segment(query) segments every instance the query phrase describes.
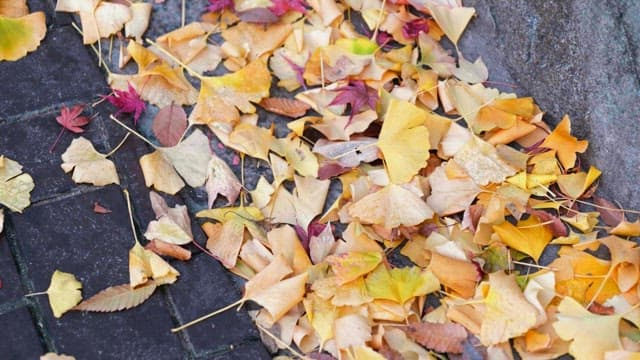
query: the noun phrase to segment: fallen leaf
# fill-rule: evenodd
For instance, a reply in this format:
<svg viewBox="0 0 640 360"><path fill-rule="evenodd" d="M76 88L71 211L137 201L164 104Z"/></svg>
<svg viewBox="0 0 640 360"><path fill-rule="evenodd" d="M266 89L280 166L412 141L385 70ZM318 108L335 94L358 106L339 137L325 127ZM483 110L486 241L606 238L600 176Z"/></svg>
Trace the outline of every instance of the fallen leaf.
<svg viewBox="0 0 640 360"><path fill-rule="evenodd" d="M443 77L447 77L452 75L456 68L455 63L455 58L452 57L448 51L444 50L440 44L425 33L420 33L418 39L418 45L420 50L421 56L420 62L427 65L439 75Z"/></svg>
<svg viewBox="0 0 640 360"><path fill-rule="evenodd" d="M155 291L157 285L154 281L150 281L141 286L134 288L127 284L109 287L101 291L90 298L83 301L71 309L73 310L95 312L114 312L132 308L138 306L149 298Z"/></svg>
<svg viewBox="0 0 640 360"><path fill-rule="evenodd" d="M490 183L502 183L507 177L515 174L516 170L503 160L492 145L474 136L469 142L456 152L453 160L459 165L466 170L467 174L479 185L487 185Z"/></svg>
<svg viewBox="0 0 640 360"><path fill-rule="evenodd" d="M452 179L447 176L445 163L437 168L431 174L428 179L431 187L431 194L426 201L437 215L444 216L460 212L469 207L481 190L470 177Z"/></svg>
<svg viewBox="0 0 640 360"><path fill-rule="evenodd" d="M384 264L377 267L374 271L367 275L365 281L368 293L373 299L384 299L393 301L401 305L414 297L426 295L439 289L441 284L431 271L427 270L422 270L417 266L409 267L388 269Z"/></svg>
<svg viewBox="0 0 640 360"><path fill-rule="evenodd" d="M75 360L75 357L63 354L58 354L51 352L50 352L40 356L40 360Z"/></svg>
<svg viewBox="0 0 640 360"><path fill-rule="evenodd" d="M81 133L85 131L81 128L88 124L90 120L87 116L80 116L84 109L84 105L75 105L70 110L67 106L62 106L60 115L56 117L56 121L64 128L74 133Z"/></svg>
<svg viewBox="0 0 640 360"><path fill-rule="evenodd" d="M306 112L310 109L309 105L301 101L294 99L285 98L277 97L268 97L270 98L265 98L260 101L259 105L268 111L281 115L293 118L296 118L304 116Z"/></svg>
<svg viewBox="0 0 640 360"><path fill-rule="evenodd" d="M604 354L609 351L621 350L620 338L618 333L621 316L617 315L601 316L591 313L570 297L565 297L558 307L557 321L553 323L553 327L559 337L566 341L572 341L569 349L569 353L578 359L600 359L604 358Z"/></svg>
<svg viewBox="0 0 640 360"><path fill-rule="evenodd" d="M273 322L277 321L285 315L289 310L302 301L305 293L305 286L308 275L306 272L301 274L278 282L266 289L251 296L251 300L257 303L267 310Z"/></svg>
<svg viewBox="0 0 640 360"><path fill-rule="evenodd" d="M481 276L476 265L470 262L445 256L433 251L432 252L428 268L442 284L442 285L451 289L464 298L470 298L475 294L476 284Z"/></svg>
<svg viewBox="0 0 640 360"><path fill-rule="evenodd" d="M475 9L470 7L459 7L441 6L436 2L428 3L427 7L440 27L450 40L456 45L462 33L470 20L475 13Z"/></svg>
<svg viewBox="0 0 640 360"><path fill-rule="evenodd" d="M618 206L611 202L605 199L598 196L593 197L594 202L598 207L602 221L608 226L614 227L621 223L624 219L624 213Z"/></svg>
<svg viewBox="0 0 640 360"><path fill-rule="evenodd" d="M4 225L4 209L0 209L0 234L2 233Z"/></svg>
<svg viewBox="0 0 640 360"><path fill-rule="evenodd" d="M536 215L531 215L528 219L518 222L516 226L508 222L492 226L495 232L505 244L532 257L537 262L542 254L546 246L551 240L553 235L549 229L541 223L540 219Z"/></svg>
<svg viewBox="0 0 640 360"><path fill-rule="evenodd" d="M58 0L56 6L56 11L67 12L74 12L79 14L81 20L83 32L82 32L84 44L93 44L101 38L107 37L121 30L124 26L131 18L131 13L128 6L111 2L96 0L89 1L75 0Z"/></svg>
<svg viewBox="0 0 640 360"><path fill-rule="evenodd" d="M56 270L52 275L50 285L46 292L49 298L49 302L53 313L56 318L60 318L63 314L71 309L79 303L82 299L81 288L82 290L82 284L77 280L73 274L63 272Z"/></svg>
<svg viewBox="0 0 640 360"><path fill-rule="evenodd" d="M227 200L229 204L234 204L239 194L242 189L242 185L228 165L225 161L214 154L213 153L208 166L208 171L207 179L205 186L208 196L208 205L210 209L219 194L224 196Z"/></svg>
<svg viewBox="0 0 640 360"><path fill-rule="evenodd" d="M576 153L584 153L588 146L588 142L584 140L580 140L570 135L571 129L571 124L568 115L565 115L562 120L557 126L551 134L550 133L539 147L542 147L556 150L558 158L565 169L569 169L574 167L576 160Z"/></svg>
<svg viewBox="0 0 640 360"><path fill-rule="evenodd" d="M187 128L187 116L182 107L173 104L160 109L160 110L153 119L152 128L154 134L162 146L167 147L172 147L178 145L184 134Z"/></svg>
<svg viewBox="0 0 640 360"><path fill-rule="evenodd" d="M120 182L114 163L106 158L104 154L97 152L90 141L83 137L73 139L70 145L61 157L63 161L61 166L65 173L73 172L72 178L75 183L89 183L98 186L103 186L111 184L119 184Z"/></svg>
<svg viewBox="0 0 640 360"><path fill-rule="evenodd" d="M45 13L41 11L16 17L4 12L0 13L0 45L0 60L15 61L20 59L38 48L46 33Z"/></svg>
<svg viewBox="0 0 640 360"><path fill-rule="evenodd" d="M99 204L98 202L94 202L94 206L93 211L98 214L108 214L112 212L112 211Z"/></svg>
<svg viewBox="0 0 640 360"><path fill-rule="evenodd" d="M616 236L610 236L598 240L608 248L611 256L611 274L619 288L622 292L626 292L636 285L640 277L640 249L635 242L625 240Z"/></svg>
<svg viewBox="0 0 640 360"><path fill-rule="evenodd" d="M433 212L426 202L413 192L398 185L391 184L382 189L366 196L350 206L347 210L350 215L366 224L375 224L382 225L387 229L392 229L402 225L407 226L413 226L419 224L433 216Z"/></svg>
<svg viewBox="0 0 640 360"><path fill-rule="evenodd" d="M442 352L458 354L463 352L463 344L467 337L467 332L463 326L453 323L446 323L442 324L434 323L422 322L412 324L402 329L415 341L426 348L434 350L438 352Z"/></svg>
<svg viewBox="0 0 640 360"><path fill-rule="evenodd" d="M137 242L129 252L129 262L130 288L133 289L147 284L153 282L157 285L170 284L176 281L180 273L159 256L153 252L145 249Z"/></svg>
<svg viewBox="0 0 640 360"><path fill-rule="evenodd" d="M193 22L163 35L157 38L156 43L158 46L171 54L183 64L188 66L189 70L201 74L207 71L214 71L222 59L223 54L219 46L208 43L208 39L212 32L216 31L215 26L201 22ZM174 60L165 54L158 52L169 63L174 64Z"/></svg>
<svg viewBox="0 0 640 360"><path fill-rule="evenodd" d="M612 235L616 235L620 236L631 237L640 236L640 218L634 222L630 222L625 219L624 218L621 222L608 232Z"/></svg>
<svg viewBox="0 0 640 360"><path fill-rule="evenodd" d="M349 252L341 254L328 256L325 260L331 267L332 270L336 277L338 285L342 285L358 278L374 270L382 260L382 255L376 251L370 252Z"/></svg>
<svg viewBox="0 0 640 360"><path fill-rule="evenodd" d="M387 165L390 180L395 184L409 182L427 162L430 146L428 142L429 132L425 125L426 118L426 112L408 102L392 99L389 103L381 131L379 137L378 146L383 154Z"/></svg>
<svg viewBox="0 0 640 360"><path fill-rule="evenodd" d="M129 82L127 85L127 90L114 89L112 94L104 96L102 97L115 106L118 110L113 116L117 116L122 113L131 114L134 116L134 124L136 124L141 115L146 110L146 105L134 87Z"/></svg>
<svg viewBox="0 0 640 360"><path fill-rule="evenodd" d="M180 246L154 239L145 246L145 249L150 250L159 255L164 256L168 256L182 261L186 261L190 259L192 255L190 251Z"/></svg>
<svg viewBox="0 0 640 360"><path fill-rule="evenodd" d="M125 23L125 36L135 38L137 42L142 42L142 37L147 29L149 25L149 21L151 16L152 7L152 3L130 3L129 6L131 17L129 21Z"/></svg>
<svg viewBox="0 0 640 360"><path fill-rule="evenodd" d="M19 163L0 155L0 204L7 206L10 210L20 212L30 205L30 194L35 186L33 179L30 175L22 172L22 167Z"/></svg>
<svg viewBox="0 0 640 360"><path fill-rule="evenodd" d="M351 121L356 114L360 113L363 108L368 105L370 109L375 110L378 99L378 94L376 90L367 86L364 81L356 80L351 80L346 86L340 87L332 91L338 92L338 94L329 104L330 106L335 105L349 105L350 111L349 121L347 122L346 127L351 123Z"/></svg>
<svg viewBox="0 0 640 360"><path fill-rule="evenodd" d="M341 166L348 167L356 167L362 162L371 162L378 159L377 148L373 145L377 143L377 139L368 137L353 137L351 141L331 141L324 139L320 139L313 145L312 152L320 154L329 159L337 161Z"/></svg>
<svg viewBox="0 0 640 360"><path fill-rule="evenodd" d="M489 75L488 70L481 57L478 57L475 62L471 63L459 54L459 67L453 71L453 75L459 79L464 81L470 84L481 83L487 80Z"/></svg>

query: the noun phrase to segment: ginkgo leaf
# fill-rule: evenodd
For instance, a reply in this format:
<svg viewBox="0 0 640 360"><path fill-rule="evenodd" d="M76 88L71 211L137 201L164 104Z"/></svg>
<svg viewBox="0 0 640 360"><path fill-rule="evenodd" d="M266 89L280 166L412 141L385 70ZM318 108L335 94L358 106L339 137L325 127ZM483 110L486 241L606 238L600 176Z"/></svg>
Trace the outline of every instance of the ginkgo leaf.
<svg viewBox="0 0 640 360"><path fill-rule="evenodd" d="M484 300L486 307L486 311L483 316L480 332L480 339L483 345L487 346L494 345L507 341L511 338L519 336L524 334L536 324L537 320L537 311L535 307L526 300L515 280L515 275L507 275L501 271L495 273L489 274L489 290Z"/></svg>
<svg viewBox="0 0 640 360"><path fill-rule="evenodd" d="M149 298L155 291L157 285L154 281L150 281L141 286L133 288L128 284L109 287L101 291L90 298L83 301L75 307L71 310L97 312L113 312L132 308L138 306Z"/></svg>
<svg viewBox="0 0 640 360"><path fill-rule="evenodd" d="M119 184L119 178L114 163L106 158L106 156L96 151L92 143L84 137L80 137L73 140L69 147L62 155L63 164L61 166L65 173L73 172L72 178L75 183L90 183L96 186L104 186L110 184Z"/></svg>
<svg viewBox="0 0 640 360"><path fill-rule="evenodd" d="M430 148L429 139L429 132L425 125L427 115L425 111L406 101L392 99L389 103L378 141L378 146L384 156L391 182L398 184L409 182L413 176L417 174L419 170L426 166Z"/></svg>
<svg viewBox="0 0 640 360"><path fill-rule="evenodd" d="M516 226L508 222L492 226L495 232L505 244L532 257L534 260L538 261L547 244L551 241L553 235L549 228L543 225L539 218L532 214L528 219L518 222Z"/></svg>
<svg viewBox="0 0 640 360"><path fill-rule="evenodd" d="M166 148L158 148L155 152L145 155L140 158L140 163L147 186L152 186L159 190L173 195L183 187L185 182L193 187L198 187L204 185L207 178L207 167L212 156L207 136L200 130L196 130L184 140L174 147Z"/></svg>
<svg viewBox="0 0 640 360"><path fill-rule="evenodd" d="M299 275L280 281L258 293L252 295L250 299L265 308L269 313L273 321L277 321L283 316L292 308L302 301L305 291L305 287L308 276L306 272Z"/></svg>
<svg viewBox="0 0 640 360"><path fill-rule="evenodd" d="M457 78L466 82L470 84L480 83L486 81L488 78L488 70L481 57L478 57L475 62L472 63L460 55L459 58L459 67L455 69L453 73Z"/></svg>
<svg viewBox="0 0 640 360"><path fill-rule="evenodd" d="M133 3L129 4L129 8L131 16L129 21L125 23L125 35L130 38L135 38L137 42L142 42L142 37L148 27L152 9L152 3L145 3Z"/></svg>
<svg viewBox="0 0 640 360"><path fill-rule="evenodd" d="M382 253L375 251L370 252L350 252L329 256L325 260L331 267L332 270L336 277L338 286L354 280L374 270L382 260Z"/></svg>
<svg viewBox="0 0 640 360"><path fill-rule="evenodd" d="M417 296L422 296L437 290L440 288L440 283L430 270L425 271L416 266L410 267L388 269L385 265L381 265L368 275L365 280L366 285L369 295L375 299L383 299L390 300L402 305L408 300Z"/></svg>
<svg viewBox="0 0 640 360"><path fill-rule="evenodd" d="M443 77L449 77L455 70L455 58L452 57L448 51L444 50L440 44L428 35L424 33L419 34L418 43L421 53L421 63L428 65L434 71L439 75Z"/></svg>
<svg viewBox="0 0 640 360"><path fill-rule="evenodd" d="M312 293L306 295L303 304L309 320L312 326L321 340L321 346L334 337L333 325L337 316L337 307L330 302Z"/></svg>
<svg viewBox="0 0 640 360"><path fill-rule="evenodd" d="M258 209L254 207L241 207L220 208L200 211L195 215L198 217L204 217L214 219L222 223L214 225L209 223L202 227L208 235L207 248L225 267L230 268L234 267L244 239L245 227L254 236L265 237L255 223L264 219L262 212Z"/></svg>
<svg viewBox="0 0 640 360"><path fill-rule="evenodd" d="M407 226L411 226L419 224L433 216L433 212L426 202L421 199L417 194L398 185L391 184L374 193L367 195L355 203L348 207L348 211L350 215L364 223L382 225L388 229L396 228L401 225Z"/></svg>
<svg viewBox="0 0 640 360"><path fill-rule="evenodd" d="M40 360L75 360L75 357L63 354L58 354L51 352L40 356Z"/></svg>
<svg viewBox="0 0 640 360"><path fill-rule="evenodd" d="M166 203L164 199L155 192L151 192L150 197L153 209L158 219L150 222L144 235L149 240L157 239L171 244L182 245L189 243L194 239L191 231L191 222L188 213L187 207L183 205L178 205L171 209Z"/></svg>
<svg viewBox="0 0 640 360"><path fill-rule="evenodd" d="M616 236L610 236L598 240L608 248L611 256L611 270L615 281L622 292L626 292L636 285L640 277L640 249L635 242L622 239Z"/></svg>
<svg viewBox="0 0 640 360"><path fill-rule="evenodd" d="M430 3L427 6L432 15L440 27L451 41L456 45L462 33L470 20L475 13L475 9L470 7L459 7L441 6L434 3Z"/></svg>
<svg viewBox="0 0 640 360"><path fill-rule="evenodd" d="M20 212L30 205L30 193L35 187L34 181L30 175L22 172L22 167L19 163L0 155L0 204L7 206L10 210Z"/></svg>
<svg viewBox="0 0 640 360"><path fill-rule="evenodd" d="M242 185L226 162L214 154L212 154L207 171L207 180L205 186L208 196L208 206L211 208L218 195L224 196L227 200L229 204L234 204L242 188Z"/></svg>
<svg viewBox="0 0 640 360"><path fill-rule="evenodd" d="M476 137L472 137L472 139L459 150L454 157L454 161L459 165L466 170L467 174L479 185L486 185L490 183L502 183L507 177L515 174L516 170L500 157L495 148L486 142Z"/></svg>
<svg viewBox="0 0 640 360"><path fill-rule="evenodd" d="M559 175L557 178L557 183L561 191L565 194L574 199L578 199L598 178L601 174L600 170L592 166L591 166L587 173L582 171L577 173Z"/></svg>
<svg viewBox="0 0 640 360"><path fill-rule="evenodd" d="M208 43L207 40L211 32L215 31L215 26L211 24L203 22L193 22L156 38L156 44L174 56L191 70L201 74L206 71L211 71L215 69L222 59L222 52L219 47ZM171 64L174 60L166 56L166 60Z"/></svg>
<svg viewBox="0 0 640 360"><path fill-rule="evenodd" d="M617 315L602 316L594 314L583 308L580 304L570 297L565 297L558 307L557 321L553 323L553 327L559 337L566 341L572 341L569 349L569 353L578 359L590 360L603 359L606 352L618 350L622 349L619 333L619 326L622 315Z"/></svg>
<svg viewBox="0 0 640 360"><path fill-rule="evenodd" d="M584 153L588 146L588 141L583 140L579 140L575 137L571 136L571 124L568 115L565 115L562 120L557 126L552 133L548 135L540 147L542 147L556 150L558 158L565 169L569 169L574 167L576 160L576 153Z"/></svg>
<svg viewBox="0 0 640 360"><path fill-rule="evenodd" d="M208 124L215 121L225 122L234 124L239 121L240 113L256 113L256 108L251 102L258 103L264 98L269 96L269 92L271 81L271 75L264 59L257 59L235 73L228 74L218 77L203 77L200 92L197 103L189 117L190 124Z"/></svg>
<svg viewBox="0 0 640 360"><path fill-rule="evenodd" d="M336 319L334 323L334 329L336 345L339 349L346 349L353 346L357 347L359 346L363 346L372 339L371 328L368 319L364 316L356 313L343 316Z"/></svg>
<svg viewBox="0 0 640 360"><path fill-rule="evenodd" d="M227 146L231 147L236 150L252 157L260 159L265 161L269 161L269 152L276 140L272 133L274 129L268 129L250 124L240 123L233 130L229 136Z"/></svg>
<svg viewBox="0 0 640 360"><path fill-rule="evenodd" d="M0 61L4 60L15 61L25 56L29 52L36 50L39 46L46 33L45 14L42 12L36 12L24 16L13 18L4 14L0 14Z"/></svg>
<svg viewBox="0 0 640 360"><path fill-rule="evenodd" d="M612 235L616 235L620 236L631 237L640 236L640 218L634 222L630 222L625 219L624 218L621 222L608 232Z"/></svg>
<svg viewBox="0 0 640 360"><path fill-rule="evenodd" d="M75 277L73 274L63 272L56 270L52 275L50 285L46 292L49 298L49 302L53 313L56 318L60 318L63 314L71 309L79 303L82 299L82 292L81 294L82 285Z"/></svg>
<svg viewBox="0 0 640 360"><path fill-rule="evenodd" d="M461 212L468 208L481 190L470 177L458 178L448 178L446 171L446 164L443 164L434 170L429 177L429 183L432 189L431 194L426 201L436 214L443 216Z"/></svg>
<svg viewBox="0 0 640 360"><path fill-rule="evenodd" d="M5 0L0 3L0 16L10 17L11 18L15 18L27 15L29 11L26 0Z"/></svg>
<svg viewBox="0 0 640 360"><path fill-rule="evenodd" d="M171 266L159 256L153 252L144 248L137 242L129 252L129 261L130 287L134 289L151 281L155 282L156 285L170 284L176 281L178 276L180 275L178 271Z"/></svg>
<svg viewBox="0 0 640 360"><path fill-rule="evenodd" d="M474 295L476 286L480 276L476 265L470 262L441 255L438 252L432 251L430 264L428 268L442 284L442 285L451 289L464 298L469 298Z"/></svg>

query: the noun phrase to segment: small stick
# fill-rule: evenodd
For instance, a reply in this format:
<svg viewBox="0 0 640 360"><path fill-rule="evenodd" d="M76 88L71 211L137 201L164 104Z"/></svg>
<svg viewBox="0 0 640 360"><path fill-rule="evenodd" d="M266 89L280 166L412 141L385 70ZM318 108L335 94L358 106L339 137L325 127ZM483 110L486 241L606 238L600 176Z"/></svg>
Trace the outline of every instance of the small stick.
<svg viewBox="0 0 640 360"><path fill-rule="evenodd" d="M155 149L157 149L157 146L140 134L134 130L132 129L112 115L110 115L110 118L118 124L123 127L131 133L138 137L138 138L142 140Z"/></svg>
<svg viewBox="0 0 640 360"><path fill-rule="evenodd" d="M131 134L132 133L127 133L116 147L112 149L109 153L105 155L105 157L109 157L112 155L123 146L126 141Z"/></svg>
<svg viewBox="0 0 640 360"><path fill-rule="evenodd" d="M239 305L246 300L240 298L239 300L222 308L201 317L180 326L175 328L171 329L171 332L174 333L181 331L191 326L201 322L223 312L233 308L237 305Z"/></svg>

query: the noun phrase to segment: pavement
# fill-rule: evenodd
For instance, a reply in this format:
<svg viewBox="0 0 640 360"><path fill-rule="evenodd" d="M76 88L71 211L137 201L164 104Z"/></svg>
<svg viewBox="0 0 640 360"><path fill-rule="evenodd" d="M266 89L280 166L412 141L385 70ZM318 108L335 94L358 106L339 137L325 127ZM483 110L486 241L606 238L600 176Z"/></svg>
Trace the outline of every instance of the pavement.
<svg viewBox="0 0 640 360"><path fill-rule="evenodd" d="M151 150L143 143L131 138L113 157L121 179L120 186L95 187L75 184L62 170L60 155L75 136L65 133L53 153L48 152L60 128L55 119L61 106L92 102L110 91L90 49L85 46L71 24L72 16L53 13L55 0L28 1L32 10L43 10L47 13L48 33L40 48L18 62L0 62L0 153L21 163L36 183L31 206L22 213L8 213L4 232L0 237L0 359L35 359L47 352L65 353L81 359L270 359L246 311L229 311L176 335L168 329L235 301L241 296L241 283L208 256L196 253L189 263L172 262L181 274L177 283L160 288L145 304L131 310L107 314L71 312L56 320L52 314L45 296L25 298L24 294L45 290L55 269L75 274L83 282L85 298L108 286L128 283L128 249L135 243L128 224L127 206L121 189L127 188L132 195L135 219L140 232L154 216L137 158ZM476 7L478 14L461 40L460 49L469 60L481 55L489 68L491 81L515 84L518 95L534 97L551 123L557 123L566 112L571 115L575 133L592 143L581 161L603 169L599 194L628 208L640 209L637 182L640 171L640 1L612 1L466 0L464 4ZM126 132L107 118L114 109L104 103L91 110L95 118L82 134L93 142L99 152L106 153L118 144ZM171 0L155 5L153 25L147 34L151 39L178 26L181 1ZM206 200L205 192L190 189L169 200L198 209ZM191 0L186 20L196 20L207 1ZM94 201L113 211L103 216L93 212ZM207 241L196 223L193 232L200 243ZM250 183L264 169L254 168L247 175ZM152 116L150 112L142 122L143 128Z"/></svg>

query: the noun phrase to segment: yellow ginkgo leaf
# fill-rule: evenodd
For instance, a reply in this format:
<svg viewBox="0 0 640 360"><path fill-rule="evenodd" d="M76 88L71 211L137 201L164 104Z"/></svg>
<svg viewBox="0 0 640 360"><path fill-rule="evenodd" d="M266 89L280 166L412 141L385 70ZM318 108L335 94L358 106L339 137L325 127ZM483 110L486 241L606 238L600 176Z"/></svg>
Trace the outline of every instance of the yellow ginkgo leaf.
<svg viewBox="0 0 640 360"><path fill-rule="evenodd" d="M584 233L588 233L592 231L598 222L599 212L593 211L595 212L579 212L572 216L564 216L560 217L563 221L569 224Z"/></svg>
<svg viewBox="0 0 640 360"><path fill-rule="evenodd" d="M264 219L262 212L258 209L254 207L233 207L204 210L196 214L197 217L204 217L214 219L222 224L207 223L202 226L208 236L207 247L211 252L226 268L232 268L236 265L237 258L244 240L244 230L247 229L255 237L266 240L266 237L256 223Z"/></svg>
<svg viewBox="0 0 640 360"><path fill-rule="evenodd" d="M630 222L623 219L618 225L609 231L610 234L615 235L627 237L631 237L640 236L640 218L634 222Z"/></svg>
<svg viewBox="0 0 640 360"><path fill-rule="evenodd" d="M565 115L561 122L557 126L551 134L550 133L539 147L553 149L557 151L557 156L564 168L569 169L574 167L576 160L576 153L584 153L588 146L588 141L584 140L579 140L575 137L571 136L571 124L568 115Z"/></svg>
<svg viewBox="0 0 640 360"><path fill-rule="evenodd" d="M89 183L98 186L104 186L110 184L119 184L119 178L114 163L105 157L107 156L96 151L92 143L84 137L80 137L73 140L69 147L62 155L63 164L61 166L65 173L73 171L72 180L77 183Z"/></svg>
<svg viewBox="0 0 640 360"><path fill-rule="evenodd" d="M0 204L7 206L10 210L20 212L30 205L30 193L35 187L34 181L30 175L22 172L22 167L19 163L0 155Z"/></svg>
<svg viewBox="0 0 640 360"><path fill-rule="evenodd" d="M303 301L304 306L308 319L320 338L322 346L327 341L333 338L334 334L333 329L333 325L337 316L337 309L335 305L313 293L309 293Z"/></svg>
<svg viewBox="0 0 640 360"><path fill-rule="evenodd" d="M51 280L50 285L46 292L49 298L49 302L54 315L57 319L65 313L79 303L82 299L81 288L82 290L82 284L77 280L73 274L63 272L56 270L53 274Z"/></svg>
<svg viewBox="0 0 640 360"><path fill-rule="evenodd" d="M640 277L640 249L635 242L622 239L616 236L610 236L598 240L608 248L611 256L611 270L615 281L622 292L626 292L636 285Z"/></svg>
<svg viewBox="0 0 640 360"><path fill-rule="evenodd" d="M13 61L17 60L25 56L29 52L36 50L40 44L46 33L45 14L42 12L37 12L15 18L0 13L0 61L4 60Z"/></svg>
<svg viewBox="0 0 640 360"><path fill-rule="evenodd" d="M476 137L472 137L464 146L458 150L454 156L454 161L463 168L472 179L479 185L487 185L490 183L502 183L506 178L515 174L516 170L500 157L494 146Z"/></svg>
<svg viewBox="0 0 640 360"><path fill-rule="evenodd" d="M475 9L470 7L456 7L435 5L435 3L428 5L428 8L435 20L442 30L453 43L456 44L471 18L475 13Z"/></svg>
<svg viewBox="0 0 640 360"><path fill-rule="evenodd" d="M531 215L528 219L518 222L516 226L508 222L493 226L494 230L505 244L532 257L534 260L538 261L547 244L551 241L553 235L551 231L547 226L543 224L537 216Z"/></svg>
<svg viewBox="0 0 640 360"><path fill-rule="evenodd" d="M277 141L273 135L273 129L269 129L245 123L239 123L233 130L224 144L240 152L249 156L269 162L269 152L276 142Z"/></svg>
<svg viewBox="0 0 640 360"><path fill-rule="evenodd" d="M290 310L302 301L305 293L305 288L308 276L306 272L296 276L285 279L278 282L260 292L252 295L250 299L265 308L268 312L273 322L277 321L285 315Z"/></svg>
<svg viewBox="0 0 640 360"><path fill-rule="evenodd" d="M189 116L189 122L193 124L207 124L217 121L235 124L240 120L240 113L255 113L256 109L251 103L258 103L264 98L269 96L271 81L271 75L264 59L260 57L237 72L217 77L202 77L202 84L196 105Z"/></svg>
<svg viewBox="0 0 640 360"><path fill-rule="evenodd" d="M557 178L557 183L563 193L574 199L579 198L598 178L601 175L601 171L591 165L587 173L582 171L577 173L560 175Z"/></svg>
<svg viewBox="0 0 640 360"><path fill-rule="evenodd" d="M476 265L471 262L444 256L434 251L431 255L431 259L429 264L429 268L440 282L446 287L451 289L464 298L469 298L474 295L476 287L478 281L479 273Z"/></svg>
<svg viewBox="0 0 640 360"><path fill-rule="evenodd" d="M429 139L429 132L425 124L428 115L425 111L406 101L392 99L389 103L379 137L378 146L383 154L391 182L398 184L409 182L422 168L426 166L430 148Z"/></svg>
<svg viewBox="0 0 640 360"><path fill-rule="evenodd" d="M621 350L622 346L620 342L619 330L619 326L621 318L620 314L604 316L594 314L585 309L571 297L565 297L558 307L557 321L553 323L553 327L559 337L566 341L571 341L569 349L569 353L577 359L592 360L596 360L603 359L606 352L610 351Z"/></svg>
<svg viewBox="0 0 640 360"><path fill-rule="evenodd" d="M171 266L159 256L153 252L144 248L137 242L129 253L129 262L130 284L131 288L146 284L149 280L153 280L157 285L170 284L176 281L178 276L180 275L178 271Z"/></svg>
<svg viewBox="0 0 640 360"><path fill-rule="evenodd" d="M375 224L384 226L387 229L392 229L402 225L407 226L413 226L419 224L433 216L433 212L426 202L413 192L401 186L393 184L389 184L388 186L374 193L367 195L349 207L348 214L366 224Z"/></svg>
<svg viewBox="0 0 640 360"><path fill-rule="evenodd" d="M338 286L354 280L374 270L382 260L383 256L380 252L373 251L371 252L349 252L330 256L325 259L326 262L331 265L331 269L336 277Z"/></svg>
<svg viewBox="0 0 640 360"><path fill-rule="evenodd" d="M537 311L535 307L526 300L515 279L515 275L507 275L501 271L489 275L489 290L484 300L486 306L486 310L483 316L480 332L480 339L483 345L488 346L495 345L507 341L511 338L523 335L537 323Z"/></svg>
<svg viewBox="0 0 640 360"><path fill-rule="evenodd" d="M407 301L418 296L422 296L437 290L440 288L440 283L430 270L422 270L417 266L409 267L388 269L385 265L380 265L364 279L369 295L375 299L383 299L390 300L402 305Z"/></svg>
<svg viewBox="0 0 640 360"><path fill-rule="evenodd" d="M434 170L429 177L429 183L431 187L431 194L427 199L427 203L438 215L443 216L461 212L468 208L481 190L470 177L458 178L449 178L445 169L445 163Z"/></svg>

